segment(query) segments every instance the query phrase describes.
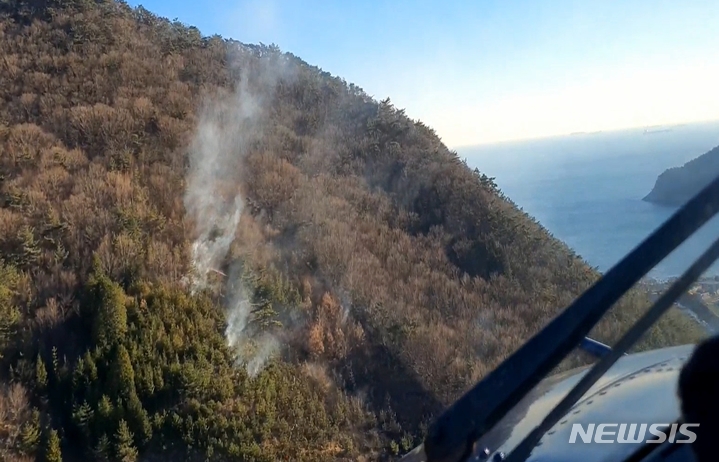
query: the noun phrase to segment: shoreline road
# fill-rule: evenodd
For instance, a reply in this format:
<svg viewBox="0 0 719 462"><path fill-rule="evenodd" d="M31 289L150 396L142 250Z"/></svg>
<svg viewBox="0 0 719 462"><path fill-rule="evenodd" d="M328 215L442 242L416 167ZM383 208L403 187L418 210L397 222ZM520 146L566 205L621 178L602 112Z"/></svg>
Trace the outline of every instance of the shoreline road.
<svg viewBox="0 0 719 462"><path fill-rule="evenodd" d="M719 316L701 300L698 296L690 294L683 294L676 303L683 312L696 321L705 328L710 335L714 335L719 334ZM659 294L651 293L652 302L659 298Z"/></svg>

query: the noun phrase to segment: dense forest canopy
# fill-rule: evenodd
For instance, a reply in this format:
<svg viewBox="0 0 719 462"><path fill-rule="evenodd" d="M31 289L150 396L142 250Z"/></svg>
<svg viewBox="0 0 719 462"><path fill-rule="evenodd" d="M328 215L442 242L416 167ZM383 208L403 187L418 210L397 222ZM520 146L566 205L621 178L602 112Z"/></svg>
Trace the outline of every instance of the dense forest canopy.
<svg viewBox="0 0 719 462"><path fill-rule="evenodd" d="M411 119L387 99L378 102L357 87L272 46L244 44L214 36L113 0L0 0L0 459L11 461L245 460L250 461L384 460L411 448L421 437L429 419L500 362L598 277L598 273L501 194L491 178L467 167L428 126ZM610 342L649 304L646 295L635 291L620 302L593 335ZM672 312L645 339L641 348L694 341L699 328Z"/></svg>

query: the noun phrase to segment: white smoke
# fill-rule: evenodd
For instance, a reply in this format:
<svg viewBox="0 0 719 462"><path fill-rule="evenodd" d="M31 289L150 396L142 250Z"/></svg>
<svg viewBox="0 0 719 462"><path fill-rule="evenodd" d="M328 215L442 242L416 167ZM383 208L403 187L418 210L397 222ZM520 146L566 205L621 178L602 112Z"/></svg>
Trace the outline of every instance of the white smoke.
<svg viewBox="0 0 719 462"><path fill-rule="evenodd" d="M266 109L279 78L286 77L285 61L265 57L261 58L241 46L236 49L237 58L232 64L241 69L239 82L232 96L212 99L201 111L199 124L189 152L189 168L184 199L185 210L195 225L195 239L191 246L192 270L190 284L193 293L208 287L208 274L223 265L235 236L245 204L240 190L243 163L253 142L261 138L265 124ZM230 347L237 355L237 360L244 364L251 377L259 373L270 356L280 348L277 340L266 334L254 339L247 325L252 309L247 289L239 279L236 284L229 279L226 283L231 292L226 295L228 300L226 337ZM249 83L251 65L259 60L259 67L255 67L255 91L251 90Z"/></svg>
<svg viewBox="0 0 719 462"><path fill-rule="evenodd" d="M263 334L256 342L255 350L246 363L245 367L249 376L254 377L261 372L270 357L275 354L280 350L280 345L277 339L273 336L269 334Z"/></svg>
<svg viewBox="0 0 719 462"><path fill-rule="evenodd" d="M231 303L228 311L227 320L226 337L229 345L232 350L236 350L242 347L244 336L252 306L249 299L244 292L244 288L240 285L240 287L234 291L233 295L234 299Z"/></svg>
<svg viewBox="0 0 719 462"><path fill-rule="evenodd" d="M225 206L227 212L211 212L212 221L203 222L198 227L201 233L199 238L192 245L192 260L195 274L192 283L192 293L206 287L208 272L217 268L226 255L233 240L242 213L243 203L241 196L237 195L233 203ZM213 238L210 234L216 229L219 234Z"/></svg>
<svg viewBox="0 0 719 462"><path fill-rule="evenodd" d="M270 334L266 333L256 336L248 324L253 306L242 282L238 276L239 282L236 287L232 288L230 302L227 313L227 327L225 333L230 349L235 355L236 360L245 367L249 376L253 377L257 375L272 356L280 350L280 345L277 339Z"/></svg>
<svg viewBox="0 0 719 462"><path fill-rule="evenodd" d="M202 110L198 128L189 153L190 167L184 200L186 211L193 220L197 237L192 246L192 260L194 273L192 279L192 292L206 287L208 272L221 264L233 242L244 204L237 186L240 182L241 166L251 139L259 124L258 99L247 90L247 79L243 77L232 99L215 99Z"/></svg>

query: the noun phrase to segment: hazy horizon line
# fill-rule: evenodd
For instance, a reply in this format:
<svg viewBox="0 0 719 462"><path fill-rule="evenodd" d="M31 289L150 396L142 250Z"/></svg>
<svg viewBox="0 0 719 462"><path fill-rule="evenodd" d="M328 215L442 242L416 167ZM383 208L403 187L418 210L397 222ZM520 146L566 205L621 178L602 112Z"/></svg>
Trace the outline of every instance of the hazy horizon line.
<svg viewBox="0 0 719 462"><path fill-rule="evenodd" d="M517 138L509 138L452 146L447 145L450 150L455 151L462 149L493 145L533 141L561 138L573 136L589 136L604 133L614 133L628 131L641 130L651 128L673 128L691 125L714 124L719 124L719 119L710 119L706 120L699 120L684 122L676 122L660 124L645 125L617 128L577 131L536 136L532 136Z"/></svg>

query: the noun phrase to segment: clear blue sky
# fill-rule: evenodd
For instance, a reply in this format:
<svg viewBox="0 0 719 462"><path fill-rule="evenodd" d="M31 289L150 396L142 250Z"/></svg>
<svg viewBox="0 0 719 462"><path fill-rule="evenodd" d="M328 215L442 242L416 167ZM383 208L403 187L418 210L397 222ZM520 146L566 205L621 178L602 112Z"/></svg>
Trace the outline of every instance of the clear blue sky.
<svg viewBox="0 0 719 462"><path fill-rule="evenodd" d="M179 0L132 0L132 7L140 4L156 14L198 27L204 35L218 34L247 43L273 43L311 63L360 86L377 99L389 96L398 107L405 108L409 116L431 125L450 147L565 133L719 119L719 0L412 0L335 0L219 0L203 2Z"/></svg>

